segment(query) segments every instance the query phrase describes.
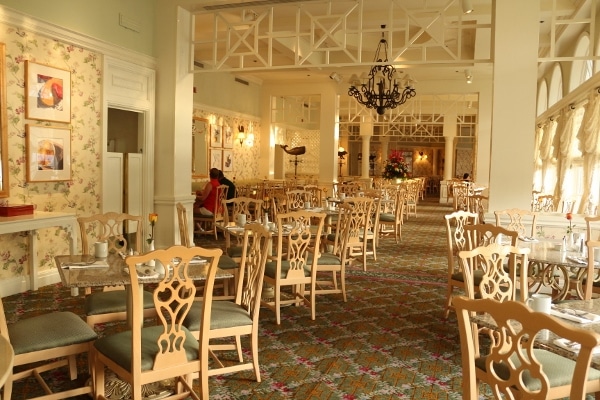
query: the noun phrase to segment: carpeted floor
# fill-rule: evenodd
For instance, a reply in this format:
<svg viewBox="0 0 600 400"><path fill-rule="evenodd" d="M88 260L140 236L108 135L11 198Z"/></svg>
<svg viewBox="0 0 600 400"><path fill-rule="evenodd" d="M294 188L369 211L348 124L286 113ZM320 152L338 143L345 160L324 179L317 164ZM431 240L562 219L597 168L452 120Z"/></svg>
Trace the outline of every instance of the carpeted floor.
<svg viewBox="0 0 600 400"><path fill-rule="evenodd" d="M461 399L460 349L455 317L442 318L446 284L446 247L443 215L451 212L450 207L439 205L434 197L419 203L417 218L412 217L403 225L402 242L397 245L392 237L381 239L376 262L369 258L367 272L357 263L348 270L348 303L343 303L340 295L325 295L317 297L317 319L311 322L309 309L302 307L288 307L282 310L282 323L277 327L272 311L261 310L260 345L261 384L254 381L251 370L210 379L211 399L424 399ZM9 322L31 315L58 310L72 310L81 314L82 298L70 298L68 289L57 285L5 298L4 302ZM14 399L24 398L37 387L33 380L15 386ZM109 324L99 327L101 335L120 327ZM49 380L55 384L64 384L64 375L58 373ZM214 246L216 242L203 237L199 245Z"/></svg>

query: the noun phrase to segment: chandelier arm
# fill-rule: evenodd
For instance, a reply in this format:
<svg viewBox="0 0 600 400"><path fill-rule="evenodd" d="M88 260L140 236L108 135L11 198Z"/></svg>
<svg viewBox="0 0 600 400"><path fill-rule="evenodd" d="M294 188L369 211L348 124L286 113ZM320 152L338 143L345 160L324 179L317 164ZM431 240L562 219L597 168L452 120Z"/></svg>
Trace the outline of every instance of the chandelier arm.
<svg viewBox="0 0 600 400"><path fill-rule="evenodd" d="M404 103L409 99L415 96L416 92L409 84L400 92L400 88L395 78L396 71L392 64L382 65L378 63L388 63L387 46L387 42L382 31L382 37L379 42L375 54L374 63L376 63L370 70L367 82L362 84L360 90L354 86L349 87L348 95L355 98L358 102L366 107L375 109L379 115L383 115L386 108L395 108ZM382 48L385 57L383 62L381 56Z"/></svg>

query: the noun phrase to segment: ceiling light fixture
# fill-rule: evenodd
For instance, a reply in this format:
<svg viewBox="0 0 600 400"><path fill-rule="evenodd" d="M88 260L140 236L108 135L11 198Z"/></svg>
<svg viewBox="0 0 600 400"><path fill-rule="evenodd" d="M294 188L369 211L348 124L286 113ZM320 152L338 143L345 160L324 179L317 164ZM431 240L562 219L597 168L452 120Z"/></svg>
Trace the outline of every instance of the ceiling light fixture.
<svg viewBox="0 0 600 400"><path fill-rule="evenodd" d="M342 80L343 79L342 76L335 72L334 72L329 75L330 79L334 80L336 83L340 83Z"/></svg>
<svg viewBox="0 0 600 400"><path fill-rule="evenodd" d="M464 14L468 14L474 11L473 10L472 1L470 0L463 0L461 1L462 5L462 9Z"/></svg>
<svg viewBox="0 0 600 400"><path fill-rule="evenodd" d="M464 72L465 74L466 82L469 84L471 84L473 80L473 77L471 71L467 69L466 68Z"/></svg>
<svg viewBox="0 0 600 400"><path fill-rule="evenodd" d="M410 79L405 80L405 89L400 94L398 81L395 77L396 69L391 65L374 65L369 72L367 83L362 83L360 89L353 85L349 89L348 94L353 97L361 104L369 108L375 109L379 115L383 115L387 108L394 109L416 95L416 90L412 88ZM388 63L387 48L388 45L383 32L375 53L374 62L379 63ZM380 54L383 49L383 58ZM385 25L380 27L384 29Z"/></svg>

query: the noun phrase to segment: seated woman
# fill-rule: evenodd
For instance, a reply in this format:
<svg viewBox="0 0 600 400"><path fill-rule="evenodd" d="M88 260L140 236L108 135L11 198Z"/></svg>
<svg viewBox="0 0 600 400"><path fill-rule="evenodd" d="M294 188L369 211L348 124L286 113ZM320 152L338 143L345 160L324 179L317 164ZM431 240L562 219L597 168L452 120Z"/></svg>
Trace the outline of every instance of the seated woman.
<svg viewBox="0 0 600 400"><path fill-rule="evenodd" d="M210 181L206 183L205 187L200 191L196 191L196 200L194 204L194 214L198 214L208 216L213 216L215 209L215 200L217 189L216 189L220 184L219 179L219 169L215 168L210 168L209 175Z"/></svg>

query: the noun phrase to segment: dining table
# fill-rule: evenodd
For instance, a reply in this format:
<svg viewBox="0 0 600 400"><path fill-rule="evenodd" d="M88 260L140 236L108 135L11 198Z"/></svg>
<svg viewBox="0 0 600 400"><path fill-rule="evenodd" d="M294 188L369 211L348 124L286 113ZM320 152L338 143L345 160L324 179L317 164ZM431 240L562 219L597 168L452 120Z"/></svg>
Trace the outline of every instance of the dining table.
<svg viewBox="0 0 600 400"><path fill-rule="evenodd" d="M553 300L563 300L569 298L573 290L579 299L585 299L585 290L583 284L587 275L588 262L585 248L581 249L578 245L566 244L559 240L547 239L538 239L521 237L516 245L520 248L529 248L527 272L529 291L535 293L551 291ZM600 268L597 264L593 268Z"/></svg>
<svg viewBox="0 0 600 400"><path fill-rule="evenodd" d="M578 300L560 301L556 302L552 305L551 314L565 322L586 330L592 331L600 334L600 299L593 299L591 300ZM542 331L535 337L536 345L537 346L570 359L575 359L577 355L577 348L564 341L552 332L546 331ZM487 314L475 314L470 317L471 321L482 327L494 330L498 328L494 320ZM591 367L600 369L600 346L594 351L591 363Z"/></svg>
<svg viewBox="0 0 600 400"><path fill-rule="evenodd" d="M90 287L123 286L129 291L131 281L126 260L126 255L118 253L109 253L107 258L98 258L93 255L59 255L54 257L63 285L73 288ZM140 285L160 282L164 277L164 267L161 271L157 266L141 265L136 267L138 279ZM234 278L233 269L226 268L237 265L228 255L222 254L219 259L218 268L215 279ZM193 280L201 281L206 279L208 262L199 258L196 262L191 262L188 269L188 276ZM132 302L131 296L128 296L127 310L131 310ZM127 312L129 327L134 323L130 318L132 313ZM140 295L144 292L140 289Z"/></svg>

